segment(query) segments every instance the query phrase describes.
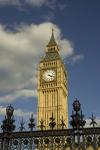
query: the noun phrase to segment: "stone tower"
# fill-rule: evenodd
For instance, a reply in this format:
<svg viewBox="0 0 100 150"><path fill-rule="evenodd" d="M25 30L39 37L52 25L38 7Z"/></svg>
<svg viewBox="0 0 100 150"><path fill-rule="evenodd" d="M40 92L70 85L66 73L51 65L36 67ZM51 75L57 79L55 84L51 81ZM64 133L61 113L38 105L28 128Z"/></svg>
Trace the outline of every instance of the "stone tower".
<svg viewBox="0 0 100 150"><path fill-rule="evenodd" d="M52 112L56 122L56 126L55 129L59 129L60 127L62 115L65 121L66 127L68 127L68 83L67 74L63 63L59 53L59 47L55 40L53 31L52 29L52 33L51 38L47 46L46 45L45 55L43 59L40 62L38 70L38 119L37 123L39 127L40 123L40 120L44 120L44 124L46 129L50 129L49 128L50 117L52 116Z"/></svg>

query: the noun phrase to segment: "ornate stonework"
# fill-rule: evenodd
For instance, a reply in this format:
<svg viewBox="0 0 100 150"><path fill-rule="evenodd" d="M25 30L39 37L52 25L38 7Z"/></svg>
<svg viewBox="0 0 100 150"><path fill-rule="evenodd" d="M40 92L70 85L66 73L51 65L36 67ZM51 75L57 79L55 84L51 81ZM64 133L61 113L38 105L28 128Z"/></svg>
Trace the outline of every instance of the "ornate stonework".
<svg viewBox="0 0 100 150"><path fill-rule="evenodd" d="M60 50L55 40L53 32L52 31L52 35L50 41L46 47L45 57L40 61L38 72L38 127L39 125L41 120L44 120L44 124L46 129L50 129L49 128L50 117L52 116L52 112L56 122L56 129L60 128L61 119L63 115L63 117L65 121L66 127L68 127L68 84L67 73L66 73L64 65L61 58L59 54L59 50Z"/></svg>

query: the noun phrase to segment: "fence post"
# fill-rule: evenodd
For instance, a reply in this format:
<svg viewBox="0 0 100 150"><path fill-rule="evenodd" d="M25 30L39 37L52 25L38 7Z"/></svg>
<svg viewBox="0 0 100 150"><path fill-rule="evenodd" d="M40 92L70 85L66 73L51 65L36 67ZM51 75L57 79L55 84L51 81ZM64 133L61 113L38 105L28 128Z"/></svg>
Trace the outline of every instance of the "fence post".
<svg viewBox="0 0 100 150"><path fill-rule="evenodd" d="M2 150L9 150L9 145L11 134L14 130L15 128L14 122L15 122L13 115L14 109L11 105L7 107L6 110L6 114L5 118L2 123L1 128L3 132L2 143L2 147L1 145Z"/></svg>

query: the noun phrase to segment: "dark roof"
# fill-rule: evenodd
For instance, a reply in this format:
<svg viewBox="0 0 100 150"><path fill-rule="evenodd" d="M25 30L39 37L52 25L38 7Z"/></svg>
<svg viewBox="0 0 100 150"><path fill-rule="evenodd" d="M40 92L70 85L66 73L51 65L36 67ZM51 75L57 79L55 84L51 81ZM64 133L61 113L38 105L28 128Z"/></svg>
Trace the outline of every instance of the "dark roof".
<svg viewBox="0 0 100 150"><path fill-rule="evenodd" d="M53 29L52 28L52 33L51 38L47 46L50 47L48 46L53 46L57 45L57 44L54 37Z"/></svg>
<svg viewBox="0 0 100 150"><path fill-rule="evenodd" d="M49 61L59 59L61 59L59 53L56 51L52 51L54 52L46 52L46 54L42 61Z"/></svg>

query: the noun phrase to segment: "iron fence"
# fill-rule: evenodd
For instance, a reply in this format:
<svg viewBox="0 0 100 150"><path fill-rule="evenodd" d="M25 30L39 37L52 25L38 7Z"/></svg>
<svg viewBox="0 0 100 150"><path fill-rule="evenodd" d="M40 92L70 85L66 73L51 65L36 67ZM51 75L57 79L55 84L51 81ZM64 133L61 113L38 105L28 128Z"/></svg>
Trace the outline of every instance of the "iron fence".
<svg viewBox="0 0 100 150"><path fill-rule="evenodd" d="M11 105L7 107L6 111L6 115L4 120L3 121L1 126L2 130L2 133L0 133L0 150L100 150L100 127L96 127L96 123L95 118L92 114L90 126L91 125L93 127L86 128L85 125L86 121L84 120L84 116L81 110L81 106L78 100L75 100L73 104L73 109L70 123L71 127L70 129L66 129L64 122L63 117L62 117L60 126L62 127L59 129L55 129L55 125L56 125L55 119L52 114L49 125L50 129L46 131L43 123L45 122L42 120L40 121L40 125L38 130L34 130L35 126L33 115L31 116L29 124L28 124L30 131L24 131L23 122L21 123L20 130L15 132L15 126L14 122L15 122L13 115L14 110L12 106Z"/></svg>

